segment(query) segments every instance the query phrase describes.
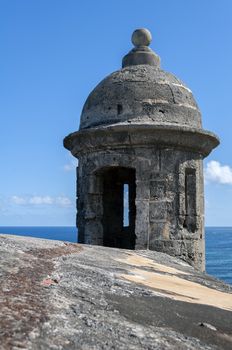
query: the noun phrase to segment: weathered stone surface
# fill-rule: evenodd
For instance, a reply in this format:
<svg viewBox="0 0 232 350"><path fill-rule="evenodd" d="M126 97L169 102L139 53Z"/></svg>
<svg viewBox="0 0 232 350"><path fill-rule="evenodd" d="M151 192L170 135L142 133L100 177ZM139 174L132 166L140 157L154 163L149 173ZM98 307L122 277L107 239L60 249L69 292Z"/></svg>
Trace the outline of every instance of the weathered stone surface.
<svg viewBox="0 0 232 350"><path fill-rule="evenodd" d="M181 258L193 264L196 268L204 270L204 240L203 207L202 156L193 152L178 150L170 147L161 149L156 147L146 149L136 146L132 148L109 149L100 151L94 150L86 155L79 156L79 167L81 174L78 178L78 217L79 243L107 245L110 230L115 233L115 244L111 238L111 246L134 249L149 249L161 251ZM126 232L122 227L122 219L123 201L121 188L123 183L131 184L129 177L124 179L117 176L118 169L128 169L130 165L136 172L136 198L134 199L136 215L132 218L131 222L135 222L133 229L135 233L135 245L127 246L118 244L118 235L124 236ZM187 171L195 179L191 190L187 191L186 183ZM113 182L111 186L106 184L107 175L112 168L110 178ZM187 196L189 196L188 209L186 206ZM109 207L112 213L109 219ZM104 202L108 198L107 206ZM112 201L109 201L109 194ZM104 225L107 220L108 224Z"/></svg>
<svg viewBox="0 0 232 350"><path fill-rule="evenodd" d="M190 127L201 128L201 114L190 90L178 79L171 74L167 73L160 69L146 64L135 65L129 66L113 73L103 80L91 93L87 99L82 111L80 129L112 124L123 123L131 124L136 123L142 124L146 123L153 124L163 124L167 123L186 126ZM121 106L120 111L118 106Z"/></svg>
<svg viewBox="0 0 232 350"><path fill-rule="evenodd" d="M1 307L0 318L0 350L15 349L39 350L56 349L179 349L232 349L232 296L230 287L208 276L196 271L186 263L162 253L147 251L133 251L102 247L92 246L6 235L0 235L0 253L1 275L0 303Z"/></svg>
<svg viewBox="0 0 232 350"><path fill-rule="evenodd" d="M217 136L210 132L202 129L201 114L192 93L181 81L171 74L160 70L159 58L148 46L151 40L151 34L146 29L139 29L134 32L132 42L136 45L123 59L123 68L105 78L90 94L83 108L79 130L67 136L64 140L64 145L79 161L78 179L77 218L79 238L79 243L96 244L120 248L157 250L180 257L202 271L205 267L204 238L204 221L203 160L219 143ZM124 185L129 187L129 202L123 201ZM123 215L125 207L128 207L129 222L125 224ZM128 173L124 178L119 174Z"/></svg>
<svg viewBox="0 0 232 350"><path fill-rule="evenodd" d="M139 46L149 46L152 40L152 36L149 30L148 30L144 28L140 28L142 29L138 29L133 32L131 40L134 45L138 47Z"/></svg>

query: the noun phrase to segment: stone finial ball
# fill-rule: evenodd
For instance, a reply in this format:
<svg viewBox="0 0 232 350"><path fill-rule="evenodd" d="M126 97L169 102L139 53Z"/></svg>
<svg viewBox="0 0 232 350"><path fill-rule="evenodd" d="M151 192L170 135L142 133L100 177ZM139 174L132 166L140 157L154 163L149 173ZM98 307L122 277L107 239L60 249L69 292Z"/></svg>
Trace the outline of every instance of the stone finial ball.
<svg viewBox="0 0 232 350"><path fill-rule="evenodd" d="M132 37L132 43L136 46L149 46L152 40L152 36L149 30L148 30L144 28L140 28L142 29L137 29L133 32Z"/></svg>

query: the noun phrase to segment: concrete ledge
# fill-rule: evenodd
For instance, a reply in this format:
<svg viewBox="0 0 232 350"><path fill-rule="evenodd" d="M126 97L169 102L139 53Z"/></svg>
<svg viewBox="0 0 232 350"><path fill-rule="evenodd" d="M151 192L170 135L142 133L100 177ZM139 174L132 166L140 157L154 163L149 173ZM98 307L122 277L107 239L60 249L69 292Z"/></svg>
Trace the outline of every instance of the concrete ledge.
<svg viewBox="0 0 232 350"><path fill-rule="evenodd" d="M64 139L64 147L71 151L73 155L77 157L88 152L108 149L109 147L117 149L137 146L140 147L147 147L156 146L160 148L165 147L175 147L175 149L180 149L192 151L200 154L205 158L220 142L217 136L213 133L208 131L180 126L175 126L168 124L124 124L122 123L113 125L101 127L86 129L72 133Z"/></svg>
<svg viewBox="0 0 232 350"><path fill-rule="evenodd" d="M231 325L232 321L232 296L230 287L211 277L196 271L186 263L162 253L147 251L132 251L23 237L4 235L0 235L1 285L0 295L1 305L0 321L1 349L135 349L231 349L232 343Z"/></svg>

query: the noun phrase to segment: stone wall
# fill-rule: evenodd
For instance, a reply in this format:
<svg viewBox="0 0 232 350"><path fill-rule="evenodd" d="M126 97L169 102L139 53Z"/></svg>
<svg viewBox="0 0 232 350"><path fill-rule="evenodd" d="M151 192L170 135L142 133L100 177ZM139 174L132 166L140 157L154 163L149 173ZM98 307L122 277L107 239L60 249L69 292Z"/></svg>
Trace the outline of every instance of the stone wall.
<svg viewBox="0 0 232 350"><path fill-rule="evenodd" d="M199 154L172 148L144 147L113 149L93 152L83 155L79 159L78 179L77 183L78 193L78 208L77 221L79 232L79 242L91 244L104 245L104 224L103 184L104 174L109 169L130 168L135 170L136 194L135 205L136 209L135 228L136 239L135 244L135 249L148 249L161 251L179 257L192 264L199 269L204 270L204 212L202 158ZM115 210L113 216L119 209L115 201ZM112 217L112 226L114 221Z"/></svg>

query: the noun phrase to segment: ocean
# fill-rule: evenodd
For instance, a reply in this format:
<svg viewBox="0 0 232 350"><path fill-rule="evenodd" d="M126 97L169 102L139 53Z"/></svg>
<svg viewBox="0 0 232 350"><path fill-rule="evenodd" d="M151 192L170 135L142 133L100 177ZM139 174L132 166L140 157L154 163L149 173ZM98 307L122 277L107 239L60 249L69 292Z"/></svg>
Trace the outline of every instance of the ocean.
<svg viewBox="0 0 232 350"><path fill-rule="evenodd" d="M206 227L205 231L206 233L206 269L207 273L211 275L232 285L232 227ZM75 227L31 227L28 226L24 227L0 227L0 233L12 234L17 235L30 236L39 238L61 240L72 242L76 242L77 238L77 232Z"/></svg>

